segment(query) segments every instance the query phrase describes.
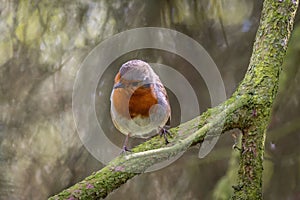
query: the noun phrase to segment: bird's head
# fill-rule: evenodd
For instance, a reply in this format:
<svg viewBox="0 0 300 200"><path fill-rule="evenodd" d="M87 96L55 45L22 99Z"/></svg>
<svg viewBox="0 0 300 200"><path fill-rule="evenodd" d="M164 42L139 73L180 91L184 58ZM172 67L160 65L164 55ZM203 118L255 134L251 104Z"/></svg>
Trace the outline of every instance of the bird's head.
<svg viewBox="0 0 300 200"><path fill-rule="evenodd" d="M131 89L135 89L143 86L144 87L149 87L153 78L153 71L149 64L143 61L139 60L132 60L123 64L115 77L115 80L114 89L120 88Z"/></svg>

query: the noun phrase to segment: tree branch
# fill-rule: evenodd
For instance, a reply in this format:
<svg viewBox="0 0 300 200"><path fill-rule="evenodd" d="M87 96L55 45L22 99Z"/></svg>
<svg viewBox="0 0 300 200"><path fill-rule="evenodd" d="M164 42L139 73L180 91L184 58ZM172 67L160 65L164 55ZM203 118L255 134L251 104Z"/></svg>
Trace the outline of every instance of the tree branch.
<svg viewBox="0 0 300 200"><path fill-rule="evenodd" d="M200 116L192 120L170 130L172 137L169 144L166 146L163 139L159 137L155 137L132 149L133 153L128 155L121 155L113 160L104 168L71 187L52 197L49 199L95 199L104 198L111 192L123 184L128 180L141 173L154 164L167 159L187 150L192 145L200 143L207 137L216 137L228 130L238 128L243 131L238 179L238 183L234 187L234 194L233 199L262 199L262 167L264 148L265 134L273 101L277 93L278 83L279 76L283 59L286 53L287 45L293 25L295 15L298 5L298 1L286 0L279 1L271 0L265 0L260 25L258 29L251 59L248 70L243 80L235 93L226 101L220 105L207 111Z"/></svg>

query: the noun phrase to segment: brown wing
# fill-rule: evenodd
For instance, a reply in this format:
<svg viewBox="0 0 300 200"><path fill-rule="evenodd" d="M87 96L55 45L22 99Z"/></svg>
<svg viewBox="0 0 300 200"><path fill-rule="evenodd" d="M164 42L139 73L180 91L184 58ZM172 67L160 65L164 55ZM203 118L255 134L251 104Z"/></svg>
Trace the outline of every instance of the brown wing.
<svg viewBox="0 0 300 200"><path fill-rule="evenodd" d="M155 87L156 85L156 91L157 89L156 93L158 97L159 95L159 97L164 99L168 106L169 112L170 114L171 112L171 107L170 109L169 99L165 88L161 82L160 80L156 82ZM170 124L171 117L171 113L168 120L169 121L165 124Z"/></svg>

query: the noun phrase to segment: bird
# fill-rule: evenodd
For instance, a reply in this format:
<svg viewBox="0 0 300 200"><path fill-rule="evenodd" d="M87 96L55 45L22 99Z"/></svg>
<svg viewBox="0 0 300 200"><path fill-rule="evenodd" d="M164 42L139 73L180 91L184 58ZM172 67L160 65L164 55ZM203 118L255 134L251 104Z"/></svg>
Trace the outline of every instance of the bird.
<svg viewBox="0 0 300 200"><path fill-rule="evenodd" d="M166 90L159 77L148 63L144 61L135 59L128 61L121 66L114 79L114 83L110 98L111 104L110 111L112 122L117 129L126 136L123 147L123 151L130 151L127 147L128 139L129 137L146 139L158 134L163 135L165 139L165 143L168 143L167 135L171 134L166 128L166 124L171 117L171 108Z"/></svg>

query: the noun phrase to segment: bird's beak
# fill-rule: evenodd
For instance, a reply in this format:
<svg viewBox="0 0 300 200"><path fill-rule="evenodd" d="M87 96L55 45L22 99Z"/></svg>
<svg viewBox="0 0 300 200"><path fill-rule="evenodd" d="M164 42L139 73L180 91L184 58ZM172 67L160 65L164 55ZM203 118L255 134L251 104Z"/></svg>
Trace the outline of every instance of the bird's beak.
<svg viewBox="0 0 300 200"><path fill-rule="evenodd" d="M120 82L119 82L115 84L113 88L115 89L120 88L124 88L124 84L123 84Z"/></svg>

